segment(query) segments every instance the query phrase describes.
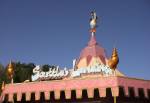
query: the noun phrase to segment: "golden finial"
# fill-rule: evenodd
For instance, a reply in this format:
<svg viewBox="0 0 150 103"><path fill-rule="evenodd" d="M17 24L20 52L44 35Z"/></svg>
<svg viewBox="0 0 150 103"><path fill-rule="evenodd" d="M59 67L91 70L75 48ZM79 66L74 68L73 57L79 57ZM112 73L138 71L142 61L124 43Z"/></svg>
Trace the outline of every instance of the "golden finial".
<svg viewBox="0 0 150 103"><path fill-rule="evenodd" d="M12 79L13 75L13 71L14 71L12 62L10 61L9 65L8 63L7 73L10 79Z"/></svg>
<svg viewBox="0 0 150 103"><path fill-rule="evenodd" d="M1 88L2 92L4 90L5 86L5 82L3 81Z"/></svg>
<svg viewBox="0 0 150 103"><path fill-rule="evenodd" d="M108 64L110 68L115 70L116 69L119 62L119 58L118 55L116 47L115 49L114 47L111 58L109 59Z"/></svg>

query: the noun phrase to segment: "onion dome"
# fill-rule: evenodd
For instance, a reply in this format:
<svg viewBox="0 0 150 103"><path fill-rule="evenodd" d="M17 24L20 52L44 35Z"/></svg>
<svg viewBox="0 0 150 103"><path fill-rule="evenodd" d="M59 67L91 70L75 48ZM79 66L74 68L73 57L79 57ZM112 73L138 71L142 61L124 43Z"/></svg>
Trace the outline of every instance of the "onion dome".
<svg viewBox="0 0 150 103"><path fill-rule="evenodd" d="M105 50L98 44L96 40L95 35L93 32L91 35L90 41L89 41L87 46L81 51L80 56L76 63L76 67L79 68L90 66L90 64L92 65L93 63L98 61L101 65L102 64L106 65L106 61Z"/></svg>
<svg viewBox="0 0 150 103"><path fill-rule="evenodd" d="M7 72L9 78L12 79L14 70L13 67L13 65L11 61L10 62L8 65Z"/></svg>
<svg viewBox="0 0 150 103"><path fill-rule="evenodd" d="M119 62L119 58L118 55L116 47L115 49L114 47L111 58L108 60L108 64L110 68L115 70L116 69Z"/></svg>

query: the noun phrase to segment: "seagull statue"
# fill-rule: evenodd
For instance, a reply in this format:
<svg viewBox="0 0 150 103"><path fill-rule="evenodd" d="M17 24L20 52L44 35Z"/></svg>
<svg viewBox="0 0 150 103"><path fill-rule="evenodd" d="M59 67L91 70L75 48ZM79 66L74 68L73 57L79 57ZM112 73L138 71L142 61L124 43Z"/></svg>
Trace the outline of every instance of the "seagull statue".
<svg viewBox="0 0 150 103"><path fill-rule="evenodd" d="M96 31L97 23L97 19L96 12L94 11L91 12L90 25L90 29L91 27L90 32L91 32L95 33Z"/></svg>

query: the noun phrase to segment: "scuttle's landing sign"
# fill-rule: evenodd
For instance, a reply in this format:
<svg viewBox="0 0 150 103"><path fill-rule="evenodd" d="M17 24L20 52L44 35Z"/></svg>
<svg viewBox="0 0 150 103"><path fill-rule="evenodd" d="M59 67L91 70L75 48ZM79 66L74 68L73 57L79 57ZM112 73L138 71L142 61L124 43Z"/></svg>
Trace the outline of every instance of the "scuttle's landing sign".
<svg viewBox="0 0 150 103"><path fill-rule="evenodd" d="M103 75L104 76L109 76L113 75L113 73L112 69L111 69L106 65L101 64L97 63L93 64L95 65L85 68L81 68L75 69L70 71L65 68L62 70L59 69L59 67L53 68L49 68L49 71L45 72L41 70L43 69L39 67L41 66L36 66L33 70L34 75L32 75L32 81L43 80L53 80L62 79L68 76L70 76L74 78L76 77L80 77L83 74L88 74L99 73Z"/></svg>

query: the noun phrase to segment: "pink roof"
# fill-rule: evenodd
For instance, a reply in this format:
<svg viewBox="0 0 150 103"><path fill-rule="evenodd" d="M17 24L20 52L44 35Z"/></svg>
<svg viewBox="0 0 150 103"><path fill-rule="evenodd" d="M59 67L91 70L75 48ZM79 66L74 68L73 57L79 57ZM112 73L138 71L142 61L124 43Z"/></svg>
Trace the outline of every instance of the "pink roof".
<svg viewBox="0 0 150 103"><path fill-rule="evenodd" d="M91 59L93 58L91 57L99 57L104 64L106 64L105 58L106 58L105 52L104 48L103 48L99 45L98 44L96 40L95 35L91 35L90 41L89 41L87 46L82 50L78 61L76 62L79 63L79 61L83 58L87 58L87 64L88 62L87 66L89 64Z"/></svg>
<svg viewBox="0 0 150 103"><path fill-rule="evenodd" d="M17 100L20 101L22 97L22 94L25 93L27 97L26 96L26 100L30 100L31 98L31 93L35 92L35 99L38 100L40 99L40 92L44 92L46 100L47 99L49 99L50 91L54 91L55 97L57 99L61 98L60 97L60 92L63 90L67 99L71 98L71 90L75 90L77 98L81 98L82 96L82 90L86 89L88 94L88 97L93 98L94 95L93 92L95 88L99 88L98 89L100 93L100 97L105 97L106 95L106 88L111 88L112 96L118 96L119 94L119 88L120 86L124 88L125 95L128 96L129 94L128 86L129 87L134 87L135 95L135 96L139 96L138 93L138 88L143 88L145 96L146 97L148 98L147 90L150 89L150 81L124 77L117 77L113 76L111 77L102 77L96 78L98 77L83 79L77 79L65 80L47 81L35 82L23 83L11 84L7 84L0 98L3 102L5 95L8 94L8 100L11 101L13 100L13 96L16 92L17 96Z"/></svg>

